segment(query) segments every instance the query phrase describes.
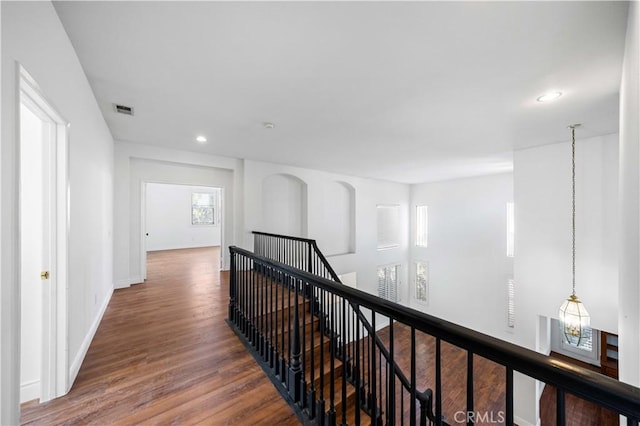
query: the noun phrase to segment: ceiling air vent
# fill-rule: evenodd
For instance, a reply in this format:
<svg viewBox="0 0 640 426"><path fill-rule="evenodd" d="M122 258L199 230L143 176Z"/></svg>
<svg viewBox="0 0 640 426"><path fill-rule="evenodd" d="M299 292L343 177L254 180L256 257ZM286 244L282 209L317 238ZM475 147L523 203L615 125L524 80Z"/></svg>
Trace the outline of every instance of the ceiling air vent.
<svg viewBox="0 0 640 426"><path fill-rule="evenodd" d="M113 104L113 105L115 112L123 114L132 116L134 115L134 111L133 107L125 106L126 105Z"/></svg>

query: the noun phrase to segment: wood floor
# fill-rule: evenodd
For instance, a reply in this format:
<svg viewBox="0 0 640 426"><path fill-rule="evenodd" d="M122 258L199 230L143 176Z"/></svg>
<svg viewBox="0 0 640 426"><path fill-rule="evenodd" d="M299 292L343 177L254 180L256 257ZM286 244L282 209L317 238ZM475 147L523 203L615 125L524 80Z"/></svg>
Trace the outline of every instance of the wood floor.
<svg viewBox="0 0 640 426"><path fill-rule="evenodd" d="M474 356L474 411L482 416L476 421L476 425L493 424L503 424L506 411L506 368L479 356ZM465 423L466 404L467 352L460 348L442 341L441 350L442 397L442 411L445 421L453 425ZM418 391L435 388L435 337L416 331L416 386ZM400 323L394 323L394 346L396 350L395 358L398 365L408 378L410 373L411 331L410 327ZM389 327L380 331L380 337L388 349L389 345Z"/></svg>
<svg viewBox="0 0 640 426"><path fill-rule="evenodd" d="M587 401L571 394L566 394L565 398L566 414L566 422L567 426L617 426L619 423L619 415L596 404ZM540 400L540 412L541 426L551 426L556 424L556 388L550 385L546 385ZM594 371L599 373L602 369L591 365L568 357L552 351L551 356L562 360Z"/></svg>
<svg viewBox="0 0 640 426"><path fill-rule="evenodd" d="M219 248L204 248L149 253L148 279L145 283L115 292L71 391L64 397L42 404L31 402L23 405L21 423L26 424L59 425L63 424L130 425L176 424L229 425L265 424L300 425L296 416L225 321L227 315L228 287L225 274L219 272Z"/></svg>

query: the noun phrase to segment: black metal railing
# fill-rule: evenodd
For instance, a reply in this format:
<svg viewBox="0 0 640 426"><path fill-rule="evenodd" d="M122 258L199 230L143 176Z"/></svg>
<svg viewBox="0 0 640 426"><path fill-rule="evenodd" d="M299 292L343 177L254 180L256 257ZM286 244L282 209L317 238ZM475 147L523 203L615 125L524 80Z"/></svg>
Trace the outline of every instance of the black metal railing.
<svg viewBox="0 0 640 426"><path fill-rule="evenodd" d="M342 284L341 280L313 239L254 231L254 252L259 255L311 273L336 282ZM351 323L358 323L361 330L360 336L373 336L369 342L363 338L361 345L364 351L364 341L368 344L367 357L371 349L378 355L380 372L394 378L389 385L393 391L397 380L401 404L401 414L404 404L405 396L410 395L410 400L406 405L415 409L417 402L420 406L421 415L424 420L420 423L432 422L436 419L432 409L431 390L427 389L420 391L412 388L411 383L397 364L383 342L377 334L373 332L374 326L359 308L348 301L346 310L352 316ZM333 354L343 357L348 363L347 367L352 368L354 363L349 361L357 358L356 353L357 348L352 345L345 345L344 354ZM384 402L388 407L387 412L392 418L396 407L386 398ZM356 337L352 331L346 338L349 343ZM391 345L393 345L393 323L389 327L391 335ZM367 401L362 401L367 403L367 410L372 412L371 403ZM352 377L356 371L350 371ZM378 385L382 383L381 376ZM377 383L373 377L373 384ZM386 382L390 382L387 376Z"/></svg>
<svg viewBox="0 0 640 426"><path fill-rule="evenodd" d="M292 267L306 271L324 278L340 282L340 279L318 247L315 240L299 237L281 235L263 232L253 231L254 239L254 252L258 255L280 262Z"/></svg>
<svg viewBox="0 0 640 426"><path fill-rule="evenodd" d="M292 400L304 410L308 418L330 424L359 424L369 421L373 424L427 424L429 404L435 404L435 424L443 424L443 386L452 385L443 382L441 353L443 344L454 345L467 353L466 396L463 409L470 414L483 408L474 403L474 364L479 356L504 367L504 389L491 389L504 394L504 424L513 425L513 375L515 371L554 386L557 390L557 424L565 424L564 395L570 393L627 417L627 425L637 425L640 417L640 389L601 375L399 305L239 248L231 247L231 263L229 320L249 341L282 382ZM425 359L418 359L416 336L429 335L436 342L433 363L428 369L433 370L434 379L430 386L434 390L423 393L424 407L417 407L420 397L417 387L425 371ZM409 359L408 394L404 392L406 386L398 377L394 360L400 357L399 340L393 337L395 329L408 331L410 337L402 357ZM372 330L366 330L359 318L358 312L370 319ZM377 346L376 339L377 334L386 342L386 354ZM376 328L385 321L384 337ZM472 416L466 419L468 424L474 424Z"/></svg>

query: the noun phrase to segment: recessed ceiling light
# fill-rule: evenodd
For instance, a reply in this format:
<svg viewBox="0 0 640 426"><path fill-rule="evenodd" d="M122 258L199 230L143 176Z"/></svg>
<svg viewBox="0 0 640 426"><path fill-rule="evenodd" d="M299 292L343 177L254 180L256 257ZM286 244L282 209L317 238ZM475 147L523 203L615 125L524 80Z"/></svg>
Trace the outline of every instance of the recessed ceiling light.
<svg viewBox="0 0 640 426"><path fill-rule="evenodd" d="M270 122L264 122L263 125L264 128L269 129L273 129L275 126L275 124Z"/></svg>
<svg viewBox="0 0 640 426"><path fill-rule="evenodd" d="M207 138L203 136L197 136L196 139L196 141L200 143L204 143L207 142Z"/></svg>
<svg viewBox="0 0 640 426"><path fill-rule="evenodd" d="M555 92L549 92L544 94L535 99L539 102L549 102L558 99L561 95L562 97L562 92L557 91Z"/></svg>

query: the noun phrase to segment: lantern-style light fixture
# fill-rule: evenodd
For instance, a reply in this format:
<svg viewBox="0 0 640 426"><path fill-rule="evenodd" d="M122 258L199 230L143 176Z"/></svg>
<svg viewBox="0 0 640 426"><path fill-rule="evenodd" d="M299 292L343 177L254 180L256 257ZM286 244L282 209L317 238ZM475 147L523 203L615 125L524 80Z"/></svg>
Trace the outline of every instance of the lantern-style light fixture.
<svg viewBox="0 0 640 426"><path fill-rule="evenodd" d="M580 124L569 125L571 130L572 146L572 293L569 297L561 306L559 312L559 319L564 341L566 343L578 347L591 337L590 317L585 307L576 294L576 248L575 244L576 226L575 168L575 130Z"/></svg>

